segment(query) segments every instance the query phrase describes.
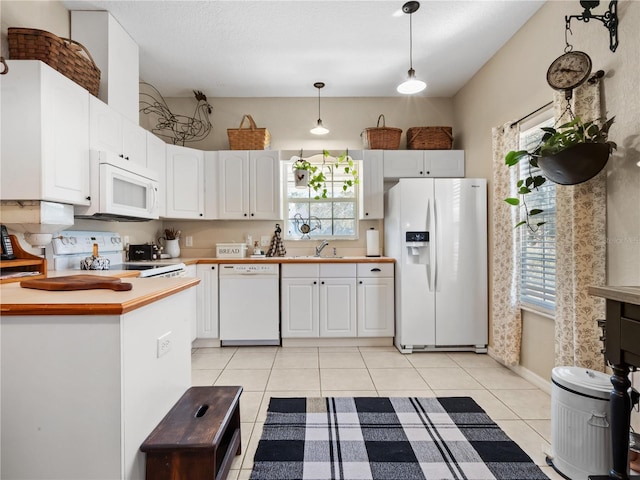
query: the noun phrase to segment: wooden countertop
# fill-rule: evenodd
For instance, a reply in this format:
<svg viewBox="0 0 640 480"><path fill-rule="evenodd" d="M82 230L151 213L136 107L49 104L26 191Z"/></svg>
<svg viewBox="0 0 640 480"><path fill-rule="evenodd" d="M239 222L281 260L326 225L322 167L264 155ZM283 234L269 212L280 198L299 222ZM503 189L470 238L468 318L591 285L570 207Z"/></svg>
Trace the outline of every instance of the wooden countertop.
<svg viewBox="0 0 640 480"><path fill-rule="evenodd" d="M640 286L590 286L587 292L591 295L601 297L612 300L639 305L640 305Z"/></svg>
<svg viewBox="0 0 640 480"><path fill-rule="evenodd" d="M334 257L295 256L285 256L285 257L227 258L209 257L211 258L182 258L174 259L178 262L182 262L187 265L194 264L227 264L250 263L290 264L291 263L394 263L395 259L391 257L376 257L356 256Z"/></svg>
<svg viewBox="0 0 640 480"><path fill-rule="evenodd" d="M3 285L1 289L1 299L0 314L6 315L120 315L192 287L196 286L201 281L197 278L177 277L169 278L127 278L126 282L134 284L132 290L119 292L102 289L67 291L48 291L24 288L17 283ZM92 271L87 273L96 273Z"/></svg>

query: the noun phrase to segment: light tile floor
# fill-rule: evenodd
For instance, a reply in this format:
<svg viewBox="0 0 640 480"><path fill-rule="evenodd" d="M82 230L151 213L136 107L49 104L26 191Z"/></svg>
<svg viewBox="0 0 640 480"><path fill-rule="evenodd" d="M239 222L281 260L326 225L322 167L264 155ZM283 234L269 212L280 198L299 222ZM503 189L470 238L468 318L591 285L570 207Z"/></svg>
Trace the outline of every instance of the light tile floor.
<svg viewBox="0 0 640 480"><path fill-rule="evenodd" d="M255 451L261 435L270 397L367 396L468 396L473 398L487 413L533 460L553 480L562 479L545 461L545 453L550 451L551 422L550 418L551 405L550 396L486 355L452 352L400 354L394 347L224 347L194 349L192 355L192 385L242 385L244 390L241 399L241 418L242 454L234 459L228 479L245 480L250 477Z"/></svg>

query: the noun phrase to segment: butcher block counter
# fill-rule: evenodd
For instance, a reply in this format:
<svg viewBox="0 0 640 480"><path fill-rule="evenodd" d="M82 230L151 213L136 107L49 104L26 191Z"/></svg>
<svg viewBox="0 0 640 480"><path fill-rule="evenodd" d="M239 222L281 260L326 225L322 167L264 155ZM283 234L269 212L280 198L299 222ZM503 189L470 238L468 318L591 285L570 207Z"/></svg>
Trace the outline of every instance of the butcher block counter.
<svg viewBox="0 0 640 480"><path fill-rule="evenodd" d="M0 309L1 315L118 315L126 313L195 286L199 283L199 279L182 277L176 278L132 278L126 277L121 281L132 284L133 288L128 291L115 291L104 289L78 290L72 291L47 291L21 287L19 283L5 284L1 288L2 303Z"/></svg>

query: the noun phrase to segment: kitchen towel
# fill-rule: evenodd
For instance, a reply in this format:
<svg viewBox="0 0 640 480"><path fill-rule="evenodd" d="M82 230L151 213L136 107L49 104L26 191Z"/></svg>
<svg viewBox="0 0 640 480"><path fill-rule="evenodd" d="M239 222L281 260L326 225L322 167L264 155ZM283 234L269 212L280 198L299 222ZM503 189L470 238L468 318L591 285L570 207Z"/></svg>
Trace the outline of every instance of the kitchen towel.
<svg viewBox="0 0 640 480"><path fill-rule="evenodd" d="M379 231L372 228L367 231L366 241L367 245L367 251L366 256L371 257L376 257L380 256L379 235Z"/></svg>

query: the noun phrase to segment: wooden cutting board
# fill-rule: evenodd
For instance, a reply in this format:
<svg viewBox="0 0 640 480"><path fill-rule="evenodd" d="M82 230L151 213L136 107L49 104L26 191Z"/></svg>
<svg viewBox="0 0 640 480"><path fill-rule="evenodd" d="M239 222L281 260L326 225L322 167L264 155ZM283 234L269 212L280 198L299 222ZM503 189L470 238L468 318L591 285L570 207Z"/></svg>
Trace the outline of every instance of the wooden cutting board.
<svg viewBox="0 0 640 480"><path fill-rule="evenodd" d="M132 283L123 283L120 278L114 277L94 275L71 275L68 276L52 278L36 279L21 281L20 286L26 288L54 291L67 291L78 290L101 289L108 289L116 291L128 291L132 289Z"/></svg>

